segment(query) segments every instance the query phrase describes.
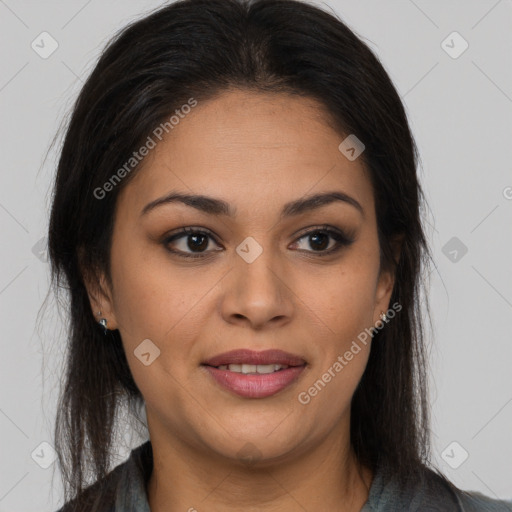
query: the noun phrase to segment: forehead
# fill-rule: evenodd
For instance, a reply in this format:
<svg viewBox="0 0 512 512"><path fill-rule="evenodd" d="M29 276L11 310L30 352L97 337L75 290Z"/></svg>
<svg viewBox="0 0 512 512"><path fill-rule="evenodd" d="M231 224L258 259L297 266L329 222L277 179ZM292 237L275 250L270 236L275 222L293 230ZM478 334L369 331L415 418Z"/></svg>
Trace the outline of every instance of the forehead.
<svg viewBox="0 0 512 512"><path fill-rule="evenodd" d="M146 203L173 190L214 196L232 202L238 201L237 211L262 202L269 206L277 202L284 203L302 196L326 190L341 190L353 196L368 209L373 201L373 193L362 158L351 161L339 151L338 146L346 136L333 128L328 113L323 105L313 99L285 94L258 93L236 90L223 93L215 98L198 104L188 114L180 116L179 121L145 158L137 175L122 192L119 201L127 200L140 211Z"/></svg>

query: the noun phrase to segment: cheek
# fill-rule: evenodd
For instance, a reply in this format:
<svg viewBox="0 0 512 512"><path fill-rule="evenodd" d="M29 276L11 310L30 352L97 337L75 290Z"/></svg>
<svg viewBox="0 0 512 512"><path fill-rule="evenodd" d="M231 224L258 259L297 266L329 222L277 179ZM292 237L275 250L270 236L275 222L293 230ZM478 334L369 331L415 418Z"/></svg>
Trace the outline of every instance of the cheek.
<svg viewBox="0 0 512 512"><path fill-rule="evenodd" d="M372 266L356 261L352 264L347 261L338 268L332 268L323 275L309 273L308 277L302 284L297 294L311 313L315 321L331 339L336 339L336 345L340 346L349 338L356 337L363 330L372 325L375 296L376 274Z"/></svg>
<svg viewBox="0 0 512 512"><path fill-rule="evenodd" d="M213 278L200 281L193 278L192 274L170 264L160 251L137 251L121 245L113 255L113 277L115 285L114 301L116 318L120 326L120 332L124 330L127 336L126 340L151 338L162 340L173 331L180 329L204 293L203 288L207 287L209 281L215 282Z"/></svg>
<svg viewBox="0 0 512 512"><path fill-rule="evenodd" d="M182 270L163 265L161 259L157 262L150 258L139 259L127 250L121 259L116 262L115 271L115 312L126 356L132 375L146 402L156 408L165 395L165 402L173 409L186 407L181 401L180 394L173 391L182 387L187 381L193 341L198 338L201 326L204 322L204 306L200 299L215 282L213 278L193 279L191 283L187 274Z"/></svg>
<svg viewBox="0 0 512 512"><path fill-rule="evenodd" d="M155 389L162 390L175 386L177 381L183 384L190 377L191 369L196 363L197 355L193 353L195 342L201 338L201 330L212 315L212 305L208 293L214 288L220 277L217 273L183 268L176 265L172 265L160 251L136 252L125 246L124 252L121 247L113 256L113 276L115 287L115 313L128 362L134 378L143 395L150 400ZM149 351L151 360L154 353L158 355L148 367L136 356ZM148 350L139 348L147 345Z"/></svg>
<svg viewBox="0 0 512 512"><path fill-rule="evenodd" d="M310 375L305 382L305 387L301 389L303 401L311 404L309 411L318 410L318 414L325 415L325 421L336 421L339 415L349 410L351 398L365 370L371 345L371 337L365 334L365 329L373 325L373 309L378 268L374 253L368 251L365 256L359 252L344 260L337 270L332 268L327 272L314 275L309 273L301 288L302 298L307 310L312 311L309 322L315 322L317 330L312 337L315 343L316 364L312 365Z"/></svg>
<svg viewBox="0 0 512 512"><path fill-rule="evenodd" d="M312 417L321 416L324 424L334 423L350 410L350 403L356 388L366 368L371 345L371 337L365 334L364 330L372 325L374 283L367 277L371 272L364 274L341 274L338 279L329 281L328 293L317 293L310 295L308 299L317 318L322 319L318 323L318 333L314 336L316 360L304 385L299 391L298 400Z"/></svg>

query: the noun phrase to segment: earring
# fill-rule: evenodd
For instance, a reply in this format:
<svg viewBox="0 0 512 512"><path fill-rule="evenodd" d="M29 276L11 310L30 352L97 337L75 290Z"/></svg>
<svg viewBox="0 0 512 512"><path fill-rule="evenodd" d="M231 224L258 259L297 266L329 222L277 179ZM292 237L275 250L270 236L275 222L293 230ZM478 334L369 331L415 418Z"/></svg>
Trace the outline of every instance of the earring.
<svg viewBox="0 0 512 512"><path fill-rule="evenodd" d="M105 318L101 318L98 322L102 327L104 331L105 336L106 335L108 331L107 326L107 319ZM99 316L101 316L101 311L98 311L96 314Z"/></svg>
<svg viewBox="0 0 512 512"><path fill-rule="evenodd" d="M387 321L387 317L385 313L382 310L381 312L380 319L384 322L386 322Z"/></svg>
<svg viewBox="0 0 512 512"><path fill-rule="evenodd" d="M98 322L101 326L102 326L104 330L104 334L106 335L108 331L107 326L107 319L103 318Z"/></svg>

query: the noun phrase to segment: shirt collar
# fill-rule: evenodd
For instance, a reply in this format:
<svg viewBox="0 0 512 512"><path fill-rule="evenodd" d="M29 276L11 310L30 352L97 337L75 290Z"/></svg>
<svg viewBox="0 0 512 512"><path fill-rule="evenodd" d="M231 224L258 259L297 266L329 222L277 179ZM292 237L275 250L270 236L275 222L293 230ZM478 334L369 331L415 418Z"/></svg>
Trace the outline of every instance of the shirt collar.
<svg viewBox="0 0 512 512"><path fill-rule="evenodd" d="M125 465L121 474L116 495L115 508L115 512L151 512L150 509L146 490L146 486L153 468L153 457L150 439L143 444L131 451L130 456Z"/></svg>

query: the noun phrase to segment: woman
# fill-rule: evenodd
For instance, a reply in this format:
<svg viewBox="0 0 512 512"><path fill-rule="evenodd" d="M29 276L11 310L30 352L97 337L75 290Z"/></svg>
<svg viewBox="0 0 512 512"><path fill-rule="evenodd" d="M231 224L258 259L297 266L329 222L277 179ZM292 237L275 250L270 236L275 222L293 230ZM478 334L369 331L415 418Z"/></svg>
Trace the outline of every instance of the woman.
<svg viewBox="0 0 512 512"><path fill-rule="evenodd" d="M428 466L428 414L419 296L421 272L429 258L419 213L423 196L416 175L417 152L399 96L377 58L340 20L314 6L291 0L187 0L171 3L125 29L110 43L80 93L68 127L58 167L49 233L50 255L55 286L69 286L71 316L67 376L58 412L55 442L64 479L67 503L61 511L283 511L512 510L512 504L461 491ZM123 409L131 411L135 429L140 406L145 409L149 439L113 470L113 443Z"/></svg>

